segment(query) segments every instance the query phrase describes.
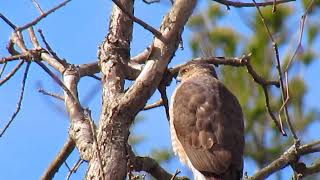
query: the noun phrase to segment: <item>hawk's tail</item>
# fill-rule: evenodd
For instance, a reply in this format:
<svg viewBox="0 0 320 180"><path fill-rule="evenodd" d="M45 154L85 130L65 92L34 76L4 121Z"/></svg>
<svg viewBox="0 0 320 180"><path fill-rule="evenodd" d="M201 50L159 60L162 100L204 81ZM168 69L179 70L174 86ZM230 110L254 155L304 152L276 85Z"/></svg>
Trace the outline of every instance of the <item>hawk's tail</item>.
<svg viewBox="0 0 320 180"><path fill-rule="evenodd" d="M218 175L213 173L205 172L201 172L204 177L205 177L204 180L241 180L242 176L242 172L237 169L233 167L230 167L228 171L227 170L224 174Z"/></svg>

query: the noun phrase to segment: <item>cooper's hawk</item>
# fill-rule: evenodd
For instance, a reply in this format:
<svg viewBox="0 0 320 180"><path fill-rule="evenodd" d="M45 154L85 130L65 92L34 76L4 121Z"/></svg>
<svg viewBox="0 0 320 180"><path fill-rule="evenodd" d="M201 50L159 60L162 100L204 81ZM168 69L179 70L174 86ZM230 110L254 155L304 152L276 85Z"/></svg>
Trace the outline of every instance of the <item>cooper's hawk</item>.
<svg viewBox="0 0 320 180"><path fill-rule="evenodd" d="M241 179L242 175L243 165L244 137L244 126L242 110L237 99L217 78L213 65L198 61L191 61L181 68L179 72L178 78L180 78L181 82L172 95L170 107L170 127L172 144L174 152L178 155L181 162L185 164L192 170L195 180L230 180Z"/></svg>

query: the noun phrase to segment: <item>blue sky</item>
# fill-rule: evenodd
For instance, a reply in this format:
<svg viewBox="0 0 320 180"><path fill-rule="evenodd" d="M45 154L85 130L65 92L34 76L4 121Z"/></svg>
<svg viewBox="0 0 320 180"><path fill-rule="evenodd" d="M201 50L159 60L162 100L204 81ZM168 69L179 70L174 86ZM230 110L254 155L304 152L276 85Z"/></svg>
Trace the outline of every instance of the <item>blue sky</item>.
<svg viewBox="0 0 320 180"><path fill-rule="evenodd" d="M4 136L0 140L0 179L16 180L22 177L29 179L38 179L66 140L69 123L63 107L63 102L41 95L36 91L40 86L49 91L62 94L61 89L36 65L32 63L28 79L22 109ZM94 61L96 58L97 48L108 31L108 21L111 10L111 0L99 0L94 2L84 1L73 1L57 11L38 24L35 29L41 28L50 44L60 57L67 59L71 63L80 64ZM146 140L136 148L139 155L148 155L151 148L170 148L170 142L168 125L163 108L159 108L140 113L145 120L137 124L134 129L137 134L146 136ZM3 127L15 109L22 81L23 67L9 82L0 88L0 127ZM30 0L5 0L1 2L0 11L17 25L23 25L39 15ZM80 99L84 106L88 106L92 111L94 119L98 119L100 110L100 83L89 78L84 78L79 85L79 91ZM159 4L147 5L140 0L136 0L135 15L154 27L158 28L162 18L170 7L169 0L164 0ZM317 60L308 71L301 70L307 80L309 92L305 100L306 106L320 108L319 97L320 87L314 85L318 80L317 75L320 64ZM131 53L135 55L147 47L152 41L152 34L135 23ZM193 57L187 43L191 33L187 28L183 33L184 45L184 50L178 50L171 64L178 64ZM0 21L0 57L7 55L5 47L12 30L4 22ZM233 26L234 22L238 22L241 31L250 32L239 20L239 10L232 8L227 17L238 21L225 21L224 25ZM183 175L187 173L186 169L174 160L163 165L172 173L178 168L183 170ZM320 127L319 122L310 128L310 138L320 137L316 132ZM256 170L253 162L245 161L245 169L250 175ZM47 10L59 2L38 1L43 9ZM62 166L54 179L65 179L67 168ZM85 171L86 165L82 165L77 174L73 175L71 179L81 179ZM67 161L70 166L79 158L78 154L75 150ZM156 93L148 102L153 102L159 99L160 94ZM169 97L175 85L175 82L168 89ZM196 11L205 6L206 1L202 1ZM92 96L92 91L94 95L90 101L84 102L87 96ZM11 62L7 69L11 68L16 64ZM297 9L298 18L303 12ZM299 19L293 25L298 28Z"/></svg>

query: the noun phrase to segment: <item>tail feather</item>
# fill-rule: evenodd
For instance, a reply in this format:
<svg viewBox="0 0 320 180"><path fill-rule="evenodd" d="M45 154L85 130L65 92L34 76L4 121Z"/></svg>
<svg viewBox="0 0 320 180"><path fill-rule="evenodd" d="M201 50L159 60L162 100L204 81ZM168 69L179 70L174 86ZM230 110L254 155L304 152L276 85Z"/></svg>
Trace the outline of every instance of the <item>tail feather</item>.
<svg viewBox="0 0 320 180"><path fill-rule="evenodd" d="M241 180L242 176L242 172L232 167L230 167L225 173L217 175L217 174L212 173L208 172L203 172L202 170L201 174L204 176L204 180Z"/></svg>

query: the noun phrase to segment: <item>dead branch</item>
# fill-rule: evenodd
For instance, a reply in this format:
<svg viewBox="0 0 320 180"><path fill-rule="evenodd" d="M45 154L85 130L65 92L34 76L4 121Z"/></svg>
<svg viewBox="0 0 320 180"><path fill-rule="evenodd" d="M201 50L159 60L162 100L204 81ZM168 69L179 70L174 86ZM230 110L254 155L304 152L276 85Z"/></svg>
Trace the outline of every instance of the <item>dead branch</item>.
<svg viewBox="0 0 320 180"><path fill-rule="evenodd" d="M53 50L47 41L44 35L42 30L40 29L38 29L38 33L39 33L42 40L45 45L46 48L50 54L51 55L58 61L62 64L62 65L67 66L67 63L59 58L58 56Z"/></svg>
<svg viewBox="0 0 320 180"><path fill-rule="evenodd" d="M80 158L69 171L67 175L66 180L69 180L72 174L75 173L80 166L80 165L85 161Z"/></svg>
<svg viewBox="0 0 320 180"><path fill-rule="evenodd" d="M4 72L7 65L7 63L6 61L2 67L1 66L0 74L0 78L1 78Z"/></svg>
<svg viewBox="0 0 320 180"><path fill-rule="evenodd" d="M2 130L0 134L0 139L6 131L8 129L10 125L13 121L15 117L16 117L20 110L24 94L25 86L29 70L30 64L30 62L28 62L26 66L25 71L23 77L21 90L17 105L15 112L13 114L6 125L5 126L3 130Z"/></svg>
<svg viewBox="0 0 320 180"><path fill-rule="evenodd" d="M219 3L227 6L228 10L231 8L228 6L232 6L237 8L248 7L255 7L255 5L254 3L250 3L234 1L226 0L212 0L217 2ZM272 5L274 6L278 4L289 3L287 2L296 1L294 0L278 0L274 1L269 1L258 3L256 3L257 6L259 6L263 7Z"/></svg>
<svg viewBox="0 0 320 180"><path fill-rule="evenodd" d="M78 106L80 106L75 97L74 96L61 80L47 67L41 62L40 61L36 61L37 64L52 78L66 93Z"/></svg>
<svg viewBox="0 0 320 180"><path fill-rule="evenodd" d="M28 53L23 53L21 54L15 55L1 58L0 60L0 64L6 63L11 61L24 59L28 59L29 55Z"/></svg>
<svg viewBox="0 0 320 180"><path fill-rule="evenodd" d="M145 63L145 62L148 58L150 55L152 49L152 45L149 46L142 52L135 56L131 58L131 61L135 62L139 64L141 64Z"/></svg>
<svg viewBox="0 0 320 180"><path fill-rule="evenodd" d="M143 0L144 3L148 4L157 3L161 1L159 0Z"/></svg>
<svg viewBox="0 0 320 180"><path fill-rule="evenodd" d="M282 169L291 164L295 164L298 163L297 161L301 156L315 152L320 152L320 140L316 142L297 147L296 144L293 145L277 159L275 160L267 166L263 168L256 173L252 176L247 179L249 180L256 180L265 179L272 174ZM313 170L317 169L319 165L317 163L315 167L311 167L311 172L307 171L310 169L306 170L306 175L312 174L320 171L315 171Z"/></svg>
<svg viewBox="0 0 320 180"><path fill-rule="evenodd" d="M157 101L156 102L145 106L143 110L147 110L162 106L163 104L163 100L161 99Z"/></svg>
<svg viewBox="0 0 320 180"><path fill-rule="evenodd" d="M12 22L1 13L0 14L0 18L4 21L14 30L17 28Z"/></svg>
<svg viewBox="0 0 320 180"><path fill-rule="evenodd" d="M161 40L157 39L154 40L152 50L147 62L142 71L134 83L125 94L124 101L123 103L129 108L133 108L132 111L135 114L140 110L144 108L144 105L147 100L156 89L159 84L166 69L167 64L171 59L173 54L176 50L179 44L180 38L180 34L188 18L191 14L196 3L196 1L192 0L185 1L183 0L177 0L173 5L170 12L164 18L160 29L162 33L165 38L170 39L170 44L164 44ZM137 104L141 104L138 107Z"/></svg>
<svg viewBox="0 0 320 180"><path fill-rule="evenodd" d="M41 48L38 41L36 37L32 26L28 28L29 36L30 40L33 45L34 49L37 49L35 50L40 49L41 49Z"/></svg>
<svg viewBox="0 0 320 180"><path fill-rule="evenodd" d="M171 178L175 176L167 172L153 159L149 157L143 157L137 156L132 159L132 165L134 170L139 172L140 171L144 171L148 173L157 179L166 179L170 180ZM176 180L188 180L188 178L186 177L175 177Z"/></svg>
<svg viewBox="0 0 320 180"><path fill-rule="evenodd" d="M112 13L110 19L109 30L108 34L100 45L98 53L99 62L101 69L102 77L102 92L103 104L99 124L97 131L97 138L99 145L104 144L104 148L101 149L102 163L106 172L117 172L112 174L109 173L105 174L105 179L125 179L127 171L127 163L125 149L125 144L127 140L129 132L128 131L130 125L129 120L134 114L128 116L124 116L120 112L125 112L127 111L120 107L118 102L124 91L125 69L130 59L130 42L132 37L133 25L133 21L125 12L133 13L133 1L121 0L121 2L118 1L123 11L117 6L113 6ZM97 179L101 178L101 173L100 175L96 173L99 169L99 161L97 156L94 156L89 163L89 167L86 176L87 179ZM114 162L118 162L115 166Z"/></svg>
<svg viewBox="0 0 320 180"><path fill-rule="evenodd" d="M311 0L308 5L303 15L302 15L300 20L299 35L298 45L289 61L285 69L284 68L284 72L287 72L299 50L302 46L301 44L304 30L306 19L308 14L311 9L311 8L315 2L314 0Z"/></svg>
<svg viewBox="0 0 320 180"><path fill-rule="evenodd" d="M6 82L12 77L14 76L14 75L20 68L23 64L24 62L22 59L7 75L2 79L0 81L0 86L1 86Z"/></svg>
<svg viewBox="0 0 320 180"><path fill-rule="evenodd" d="M138 172L143 171L147 172L155 178L158 179L165 179L170 180L174 178L176 180L190 180L186 177L177 177L177 172L173 175L169 173L164 169L153 159L149 157L144 157L136 156L134 152L132 151L131 146L127 144L127 147L126 147L130 164L127 165L131 168L129 169L131 169Z"/></svg>
<svg viewBox="0 0 320 180"><path fill-rule="evenodd" d="M176 179L177 175L181 173L181 172L178 168L170 180L172 180Z"/></svg>
<svg viewBox="0 0 320 180"><path fill-rule="evenodd" d="M40 6L37 2L36 0L32 0L32 1L36 8L42 16L43 13L44 15L44 12Z"/></svg>
<svg viewBox="0 0 320 180"><path fill-rule="evenodd" d="M100 67L98 62L97 61L95 62L84 64L82 64L78 66L79 70L78 69L79 73L79 74L81 77L86 76L92 75L100 72Z"/></svg>
<svg viewBox="0 0 320 180"><path fill-rule="evenodd" d="M78 150L80 154L81 159L88 161L92 158L92 153L93 137L91 132L91 128L89 120L91 119L90 115L84 113L84 110L81 105L78 98L78 91L77 87L80 77L76 67L72 65L70 65L63 74L63 83L73 96L69 95L68 91L64 91L65 103L66 109L68 113L70 121L69 135L75 142Z"/></svg>
<svg viewBox="0 0 320 180"><path fill-rule="evenodd" d="M254 4L255 5L263 23L269 37L272 42L274 51L277 65L276 66L278 71L280 86L281 91L281 95L285 113L285 119L289 128L290 132L294 138L297 143L299 142L299 139L296 134L295 130L292 125L291 123L290 116L288 112L287 104L286 103L288 96L286 93L283 80L281 65L280 61L278 48L277 44L274 39L266 23L265 22L264 16L262 14L258 5L255 0L252 0ZM282 124L282 122L279 123ZM280 120L281 122L281 119Z"/></svg>
<svg viewBox="0 0 320 180"><path fill-rule="evenodd" d="M22 31L28 28L37 24L38 23L43 19L58 9L64 6L69 2L72 0L67 0L63 2L56 6L44 13L39 16L30 22L20 27L15 28L16 31Z"/></svg>
<svg viewBox="0 0 320 180"><path fill-rule="evenodd" d="M56 172L58 172L59 169L69 156L71 154L75 147L75 144L73 140L72 140L69 136L62 148L59 152L55 157L54 159L50 164L41 177L41 180L44 180L53 179L54 176Z"/></svg>
<svg viewBox="0 0 320 180"><path fill-rule="evenodd" d="M39 91L38 92L48 96L50 96L57 99L64 101L64 97L58 94L53 93L45 91L45 90L41 88L37 90Z"/></svg>
<svg viewBox="0 0 320 180"><path fill-rule="evenodd" d="M167 39L164 37L163 36L161 32L160 32L156 29L146 23L140 19L136 17L130 12L126 10L118 0L112 0L118 7L120 9L131 19L135 22L137 23L152 33L152 34L165 43L167 42Z"/></svg>

